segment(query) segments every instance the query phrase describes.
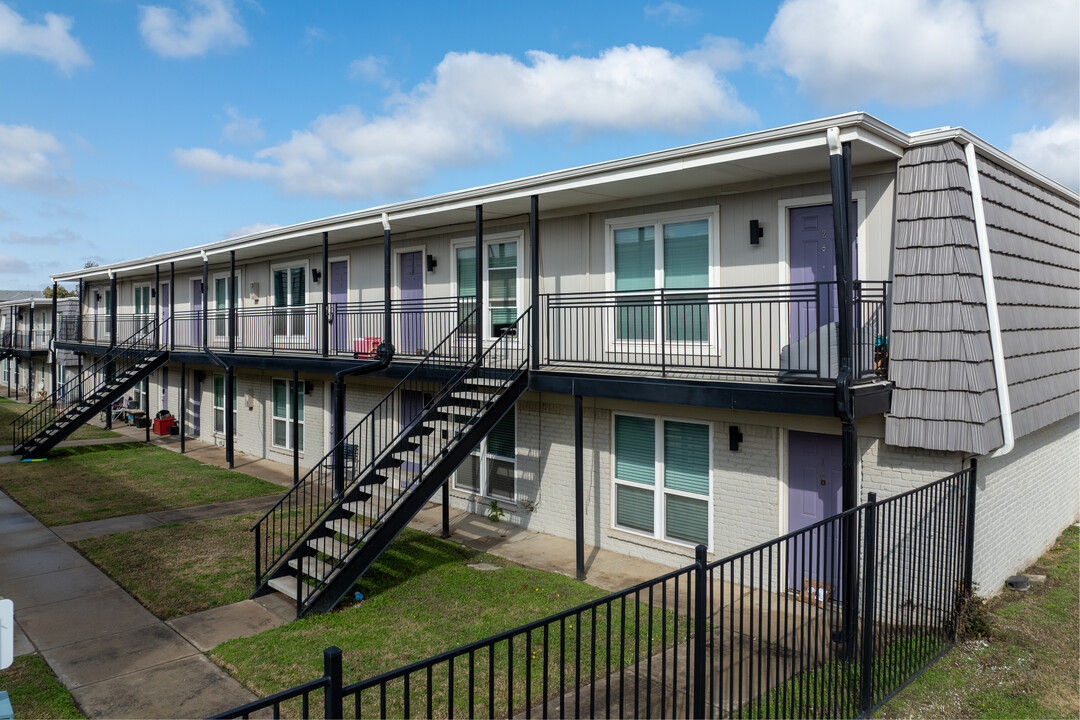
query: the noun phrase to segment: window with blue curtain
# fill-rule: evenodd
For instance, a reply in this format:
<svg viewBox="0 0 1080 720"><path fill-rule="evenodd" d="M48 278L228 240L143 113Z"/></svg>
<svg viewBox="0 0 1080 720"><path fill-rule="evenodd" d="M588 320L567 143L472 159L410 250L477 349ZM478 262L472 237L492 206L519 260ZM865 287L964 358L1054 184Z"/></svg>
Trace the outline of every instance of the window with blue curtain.
<svg viewBox="0 0 1080 720"><path fill-rule="evenodd" d="M710 428L708 424L622 415L615 415L613 448L615 520L616 526L641 532L659 538L694 544L708 544L710 521Z"/></svg>
<svg viewBox="0 0 1080 720"><path fill-rule="evenodd" d="M655 286L655 226L615 229L613 239L614 251L615 291L652 290ZM617 300L616 337L620 340L653 340L655 336L654 302L651 295L618 295Z"/></svg>
<svg viewBox="0 0 1080 720"><path fill-rule="evenodd" d="M664 289L677 290L708 288L709 255L708 251L709 231L709 221L703 219L688 222L668 223L663 226ZM699 294L680 294L667 297L665 324L667 341L702 342L709 340L709 333L707 295Z"/></svg>
<svg viewBox="0 0 1080 720"><path fill-rule="evenodd" d="M517 317L517 243L513 241L487 244L487 288L488 312L490 319L489 335L493 338L499 337L506 328L513 324Z"/></svg>
<svg viewBox="0 0 1080 720"><path fill-rule="evenodd" d="M292 426L293 422L292 413L293 402L296 395L293 382L281 379L273 379L272 384L272 444L278 447L292 450ZM297 449L302 452L304 447L304 396L302 390L297 401L298 439Z"/></svg>

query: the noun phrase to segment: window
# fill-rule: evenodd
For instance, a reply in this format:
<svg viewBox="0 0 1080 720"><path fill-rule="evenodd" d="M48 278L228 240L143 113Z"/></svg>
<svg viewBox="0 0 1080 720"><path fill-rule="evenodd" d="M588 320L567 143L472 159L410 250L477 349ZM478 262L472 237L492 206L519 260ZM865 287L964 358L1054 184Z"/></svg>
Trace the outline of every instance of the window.
<svg viewBox="0 0 1080 720"><path fill-rule="evenodd" d="M487 240L484 246L484 332L486 338L493 339L500 337L504 331L514 323L519 315L518 302L519 287L518 240ZM457 293L459 300L459 311L463 317L471 308L470 301L476 297L476 247L472 244L455 247ZM468 332L475 332L475 328L469 327Z"/></svg>
<svg viewBox="0 0 1080 720"><path fill-rule="evenodd" d="M304 335L304 306L306 302L306 266L293 267L274 269L273 274L274 309L293 308L292 310L275 315L274 324L274 335Z"/></svg>
<svg viewBox="0 0 1080 720"><path fill-rule="evenodd" d="M298 400L297 415L299 423L298 432L299 441L296 449L302 452L304 445L304 396L302 390L298 396L294 391L294 384L290 381L274 379L272 390L272 417L273 431L272 444L277 447L292 450L293 405L294 399Z"/></svg>
<svg viewBox="0 0 1080 720"><path fill-rule="evenodd" d="M224 374L215 374L213 388L213 433L222 434L226 433L225 422L225 407L226 401L225 394L226 378ZM233 435L237 435L238 406L237 401L237 379L234 374L232 393L233 415Z"/></svg>
<svg viewBox="0 0 1080 720"><path fill-rule="evenodd" d="M2 370L2 379L5 384L10 384L10 370L11 362L10 358L5 360Z"/></svg>
<svg viewBox="0 0 1080 720"><path fill-rule="evenodd" d="M615 527L670 541L689 544L710 544L711 512L711 433L709 424L626 415L614 415L613 446L614 503L613 520Z"/></svg>
<svg viewBox="0 0 1080 720"><path fill-rule="evenodd" d="M216 337L225 337L227 333L227 320L229 307L238 307L239 287L239 275L233 276L232 303L229 302L228 281L228 274L223 274L214 277L214 304L215 325L214 329Z"/></svg>
<svg viewBox="0 0 1080 720"><path fill-rule="evenodd" d="M499 421L466 459L456 472L454 484L456 488L484 496L514 502L516 497L516 462L515 458L516 436L516 411L512 410Z"/></svg>
<svg viewBox="0 0 1080 720"><path fill-rule="evenodd" d="M151 314L151 298L149 286L136 286L134 289L134 313L137 315L147 315Z"/></svg>
<svg viewBox="0 0 1080 720"><path fill-rule="evenodd" d="M609 222L612 279L610 288L620 294L616 300L616 338L620 341L656 342L660 297L654 290L664 288L664 340L679 342L708 342L710 338L709 308L706 294L683 292L688 290L709 288L712 284L709 270L716 264L711 249L718 246L716 238L716 211L696 217L668 215L657 218L634 218ZM637 294L632 291L651 291Z"/></svg>
<svg viewBox="0 0 1080 720"><path fill-rule="evenodd" d="M148 409L148 387L149 383L148 379L143 379L135 384L132 391L132 401L133 409L141 410L147 413Z"/></svg>

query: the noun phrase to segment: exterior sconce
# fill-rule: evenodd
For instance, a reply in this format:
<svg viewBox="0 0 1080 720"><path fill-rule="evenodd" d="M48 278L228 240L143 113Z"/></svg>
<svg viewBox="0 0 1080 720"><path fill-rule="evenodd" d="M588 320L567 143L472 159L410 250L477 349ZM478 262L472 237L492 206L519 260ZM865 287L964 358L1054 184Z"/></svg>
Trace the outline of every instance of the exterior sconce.
<svg viewBox="0 0 1080 720"><path fill-rule="evenodd" d="M428 254L426 257L426 266L427 272L433 272L437 266L437 262L436 258L432 255Z"/></svg>
<svg viewBox="0 0 1080 720"><path fill-rule="evenodd" d="M758 220L754 219L750 221L750 245L756 245L760 244L760 240L763 236L763 228L761 228Z"/></svg>
<svg viewBox="0 0 1080 720"><path fill-rule="evenodd" d="M157 297L157 292L156 288L150 288L150 296L153 297Z"/></svg>
<svg viewBox="0 0 1080 720"><path fill-rule="evenodd" d="M304 381L303 389L305 395L311 395L313 391L314 387L314 383L311 381Z"/></svg>
<svg viewBox="0 0 1080 720"><path fill-rule="evenodd" d="M253 410L255 402L254 399L254 392L252 389L248 389L245 393L245 402L246 406L249 410Z"/></svg>
<svg viewBox="0 0 1080 720"><path fill-rule="evenodd" d="M738 451L739 445L743 440L743 435L737 426L731 425L733 426L729 426L729 449L732 451Z"/></svg>
<svg viewBox="0 0 1080 720"><path fill-rule="evenodd" d="M95 292L95 302L100 302L102 298L100 292Z"/></svg>
<svg viewBox="0 0 1080 720"><path fill-rule="evenodd" d="M321 278L321 273L317 268L312 268L311 271L312 283L319 283Z"/></svg>
<svg viewBox="0 0 1080 720"><path fill-rule="evenodd" d="M259 283L253 281L249 283L249 292L250 298L253 303L257 304L259 300Z"/></svg>

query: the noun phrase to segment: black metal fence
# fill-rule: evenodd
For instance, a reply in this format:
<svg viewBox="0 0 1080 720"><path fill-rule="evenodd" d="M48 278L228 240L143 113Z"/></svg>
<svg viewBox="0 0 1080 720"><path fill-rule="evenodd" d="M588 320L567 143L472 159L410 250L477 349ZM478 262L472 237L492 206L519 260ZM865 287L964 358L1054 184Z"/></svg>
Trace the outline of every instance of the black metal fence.
<svg viewBox="0 0 1080 720"><path fill-rule="evenodd" d="M695 563L634 587L465 646L343 687L333 663L340 650L328 649L325 677L227 712L217 717L246 717L268 708L305 717L734 717L831 718L863 716L877 709L955 644L960 598L970 591L976 473L972 467L918 489L878 502L873 494L857 508L715 562L707 563L704 545L697 548Z"/></svg>
<svg viewBox="0 0 1080 720"><path fill-rule="evenodd" d="M549 294L542 296L544 338L542 361L551 365L608 366L657 369L664 375L726 374L794 380L835 378L839 367L837 293L835 281L742 287ZM882 364L875 365L875 349L887 338L886 309L887 282L856 282L854 294L855 377L865 379L885 372Z"/></svg>

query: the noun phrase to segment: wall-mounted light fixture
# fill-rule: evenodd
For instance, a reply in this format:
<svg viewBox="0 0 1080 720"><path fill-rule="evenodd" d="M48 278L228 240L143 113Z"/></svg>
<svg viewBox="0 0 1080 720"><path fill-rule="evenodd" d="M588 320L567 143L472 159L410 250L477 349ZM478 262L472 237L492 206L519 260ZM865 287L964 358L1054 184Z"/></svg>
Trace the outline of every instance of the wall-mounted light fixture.
<svg viewBox="0 0 1080 720"><path fill-rule="evenodd" d="M752 219L750 222L750 245L758 245L763 235L763 229L760 225L758 220Z"/></svg>
<svg viewBox="0 0 1080 720"><path fill-rule="evenodd" d="M95 302L100 302L102 298L100 292L95 292Z"/></svg>
<svg viewBox="0 0 1080 720"><path fill-rule="evenodd" d="M433 255L429 254L426 257L426 266L427 272L433 272L437 266L437 260Z"/></svg>
<svg viewBox="0 0 1080 720"><path fill-rule="evenodd" d="M739 445L743 440L743 435L737 426L731 425L733 426L729 426L729 449L732 451L738 451Z"/></svg>
<svg viewBox="0 0 1080 720"><path fill-rule="evenodd" d="M304 395L311 395L314 389L314 385L312 381L304 381Z"/></svg>
<svg viewBox="0 0 1080 720"><path fill-rule="evenodd" d="M259 283L254 281L249 283L249 295L253 303L257 304L259 300Z"/></svg>
<svg viewBox="0 0 1080 720"><path fill-rule="evenodd" d="M152 288L151 287L150 292L151 297L155 297L157 296L157 292L156 288Z"/></svg>
<svg viewBox="0 0 1080 720"><path fill-rule="evenodd" d="M316 268L312 268L311 271L312 283L316 283L320 282L321 276L321 272Z"/></svg>

